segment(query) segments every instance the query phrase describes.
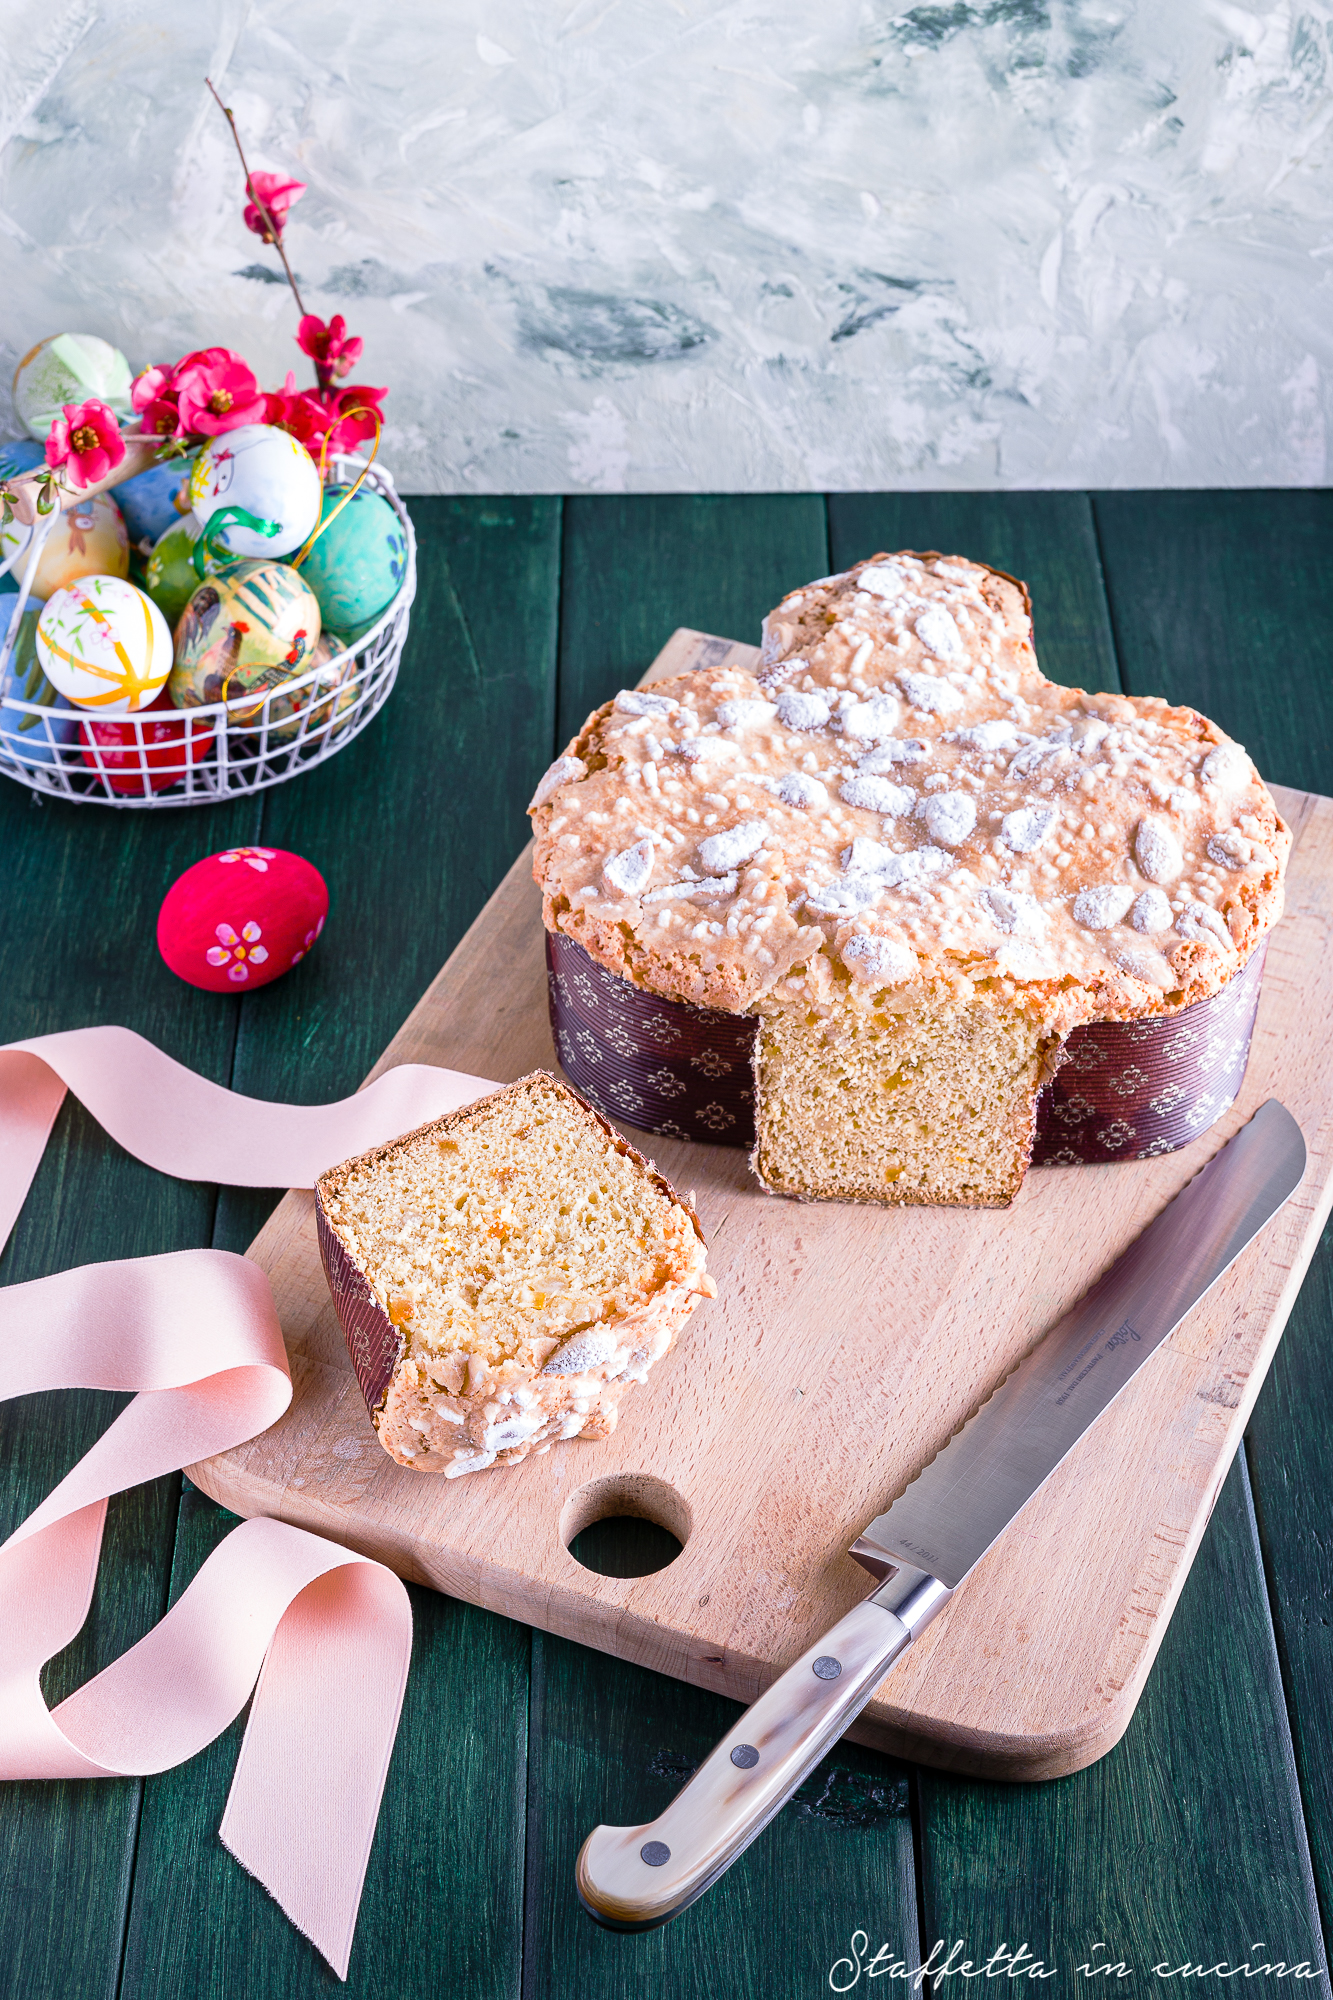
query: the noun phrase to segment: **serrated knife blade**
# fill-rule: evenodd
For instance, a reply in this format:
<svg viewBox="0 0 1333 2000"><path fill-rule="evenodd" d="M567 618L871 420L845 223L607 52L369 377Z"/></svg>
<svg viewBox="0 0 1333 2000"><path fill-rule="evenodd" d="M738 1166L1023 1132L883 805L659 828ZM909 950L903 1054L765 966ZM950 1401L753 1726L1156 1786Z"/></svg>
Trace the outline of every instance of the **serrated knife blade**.
<svg viewBox="0 0 1333 2000"><path fill-rule="evenodd" d="M850 1549L881 1584L782 1674L745 1713L655 1823L633 1828L597 1827L584 1843L575 1869L579 1895L589 1913L608 1928L641 1931L667 1921L703 1893L758 1834L871 1697L891 1664L947 1604L953 1592L1113 1400L1294 1192L1304 1173L1307 1152L1297 1122L1279 1102L1270 1099L1184 1188L1018 1365Z"/></svg>
<svg viewBox="0 0 1333 2000"><path fill-rule="evenodd" d="M1056 1324L852 1548L851 1553L881 1577L906 1563L956 1587L1099 1416L1294 1191L1305 1169L1305 1146L1297 1123L1280 1103L1271 1099L1145 1229L1088 1292Z"/></svg>

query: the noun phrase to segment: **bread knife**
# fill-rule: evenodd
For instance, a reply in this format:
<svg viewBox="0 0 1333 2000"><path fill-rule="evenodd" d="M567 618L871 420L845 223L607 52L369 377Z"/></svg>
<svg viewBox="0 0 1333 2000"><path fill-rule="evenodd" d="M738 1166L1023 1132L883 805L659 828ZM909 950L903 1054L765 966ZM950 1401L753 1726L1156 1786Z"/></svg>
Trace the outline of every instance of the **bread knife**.
<svg viewBox="0 0 1333 2000"><path fill-rule="evenodd" d="M1159 1214L851 1547L850 1554L879 1580L878 1587L801 1655L742 1716L656 1821L635 1827L598 1826L586 1839L575 1866L578 1895L592 1918L616 1931L647 1931L669 1921L707 1890L756 1837L871 1698L890 1667L946 1605L971 1571L1145 1362L1219 1279L1300 1184L1307 1158L1302 1134L1291 1114L1276 1100L1269 1100Z"/></svg>

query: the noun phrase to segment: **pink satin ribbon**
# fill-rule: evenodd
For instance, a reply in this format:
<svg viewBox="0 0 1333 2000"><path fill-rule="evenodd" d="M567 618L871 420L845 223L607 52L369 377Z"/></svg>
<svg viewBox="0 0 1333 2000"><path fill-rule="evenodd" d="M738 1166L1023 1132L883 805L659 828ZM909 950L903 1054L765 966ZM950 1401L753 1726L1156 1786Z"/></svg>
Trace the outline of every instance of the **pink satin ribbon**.
<svg viewBox="0 0 1333 2000"><path fill-rule="evenodd" d="M78 1633L90 1609L108 1496L234 1446L267 1429L288 1407L292 1385L268 1278L244 1258L206 1249L82 1267L0 1291L0 1398L77 1386L138 1392L90 1451L0 1548L0 1779L144 1775L177 1765L214 1740L255 1694L219 1836L344 1979L411 1652L411 1607L401 1581L381 1565L297 1528L265 1518L244 1522L212 1553L173 1608L144 1639L50 1712L40 1692L39 1669ZM457 1072L405 1064L341 1103L303 1108L248 1099L199 1077L129 1030L106 1025L0 1047L0 1245L16 1221L67 1087L131 1155L172 1176L238 1186L310 1186L325 1167L468 1102L495 1085Z"/></svg>

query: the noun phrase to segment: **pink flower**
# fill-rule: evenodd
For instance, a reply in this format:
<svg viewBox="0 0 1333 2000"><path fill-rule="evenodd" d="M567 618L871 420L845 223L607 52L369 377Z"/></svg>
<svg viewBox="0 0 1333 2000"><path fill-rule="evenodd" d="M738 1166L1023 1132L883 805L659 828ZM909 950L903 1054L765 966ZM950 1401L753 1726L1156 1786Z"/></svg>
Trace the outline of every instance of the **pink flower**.
<svg viewBox="0 0 1333 2000"><path fill-rule="evenodd" d="M131 387L131 403L135 412L141 414L169 390L172 370L161 366L155 365L146 368L136 377Z"/></svg>
<svg viewBox="0 0 1333 2000"><path fill-rule="evenodd" d="M182 435L179 407L175 395L152 401L142 412L140 428L143 435L168 437Z"/></svg>
<svg viewBox="0 0 1333 2000"><path fill-rule="evenodd" d="M323 399L329 425L329 450L349 450L361 441L374 437L379 427L376 418L382 416L379 407L381 399L388 393L387 388L374 388L363 385L350 385L340 390L328 392Z"/></svg>
<svg viewBox="0 0 1333 2000"><path fill-rule="evenodd" d="M316 461L328 424L328 416L315 393L297 391L294 374L289 370L283 390L265 394L265 411L263 421L270 426L286 430L307 448Z"/></svg>
<svg viewBox="0 0 1333 2000"><path fill-rule="evenodd" d="M306 184L275 174L260 172L249 175L247 192L254 198L246 203L243 213L246 226L266 242L280 240L291 207L306 190ZM269 212L266 217L258 204Z"/></svg>
<svg viewBox="0 0 1333 2000"><path fill-rule="evenodd" d="M301 349L314 360L323 386L327 386L326 380L341 379L348 374L362 353L363 341L357 337L347 337L344 317L337 313L327 325L315 315L307 314L300 321L297 337Z"/></svg>
<svg viewBox="0 0 1333 2000"><path fill-rule="evenodd" d="M267 872L269 861L274 858L278 851L254 847L240 847L221 853L217 858L222 864L233 864L242 862L258 872Z"/></svg>
<svg viewBox="0 0 1333 2000"><path fill-rule="evenodd" d="M250 975L250 964L263 965L269 956L268 949L259 942L262 936L261 927L251 919L243 925L239 936L230 924L220 922L214 929L220 943L205 952L206 962L215 969L227 965L229 980L239 983L247 981Z"/></svg>
<svg viewBox="0 0 1333 2000"><path fill-rule="evenodd" d="M131 404L140 417L140 427L143 434L153 436L172 436L178 434L180 427L177 395L171 385L173 370L157 365L146 368L134 381L131 388Z"/></svg>
<svg viewBox="0 0 1333 2000"><path fill-rule="evenodd" d="M181 428L188 433L215 436L242 425L264 420L264 398L250 369L240 356L224 348L211 348L190 353L179 361L172 372L171 389L178 399Z"/></svg>
<svg viewBox="0 0 1333 2000"><path fill-rule="evenodd" d="M321 915L314 928L305 934L303 947L295 952L291 961L292 967L300 962L321 934L324 926L325 918Z"/></svg>
<svg viewBox="0 0 1333 2000"><path fill-rule="evenodd" d="M53 421L45 448L46 463L52 468L64 466L73 485L80 487L98 484L124 459L126 448L116 416L103 402L92 399L81 405L63 405L63 416Z"/></svg>

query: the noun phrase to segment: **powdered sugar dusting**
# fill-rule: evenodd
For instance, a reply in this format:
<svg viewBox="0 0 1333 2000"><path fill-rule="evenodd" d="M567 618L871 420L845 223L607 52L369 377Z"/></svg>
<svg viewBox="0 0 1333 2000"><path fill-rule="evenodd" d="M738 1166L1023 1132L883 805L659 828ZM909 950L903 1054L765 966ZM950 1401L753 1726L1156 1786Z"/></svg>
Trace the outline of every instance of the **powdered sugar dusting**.
<svg viewBox="0 0 1333 2000"><path fill-rule="evenodd" d="M1002 837L1009 848L1017 853L1029 853L1041 846L1056 824L1057 816L1053 808L1045 806L1023 807L1004 816L1001 825Z"/></svg>
<svg viewBox="0 0 1333 2000"><path fill-rule="evenodd" d="M894 985L903 983L916 975L918 968L915 954L904 944L887 938L858 932L844 940L841 949L843 957L854 977L860 981L876 985Z"/></svg>
<svg viewBox="0 0 1333 2000"><path fill-rule="evenodd" d="M722 872L737 868L759 851L768 837L769 828L764 820L750 820L703 840L699 846L699 855L703 866L711 872Z"/></svg>
<svg viewBox="0 0 1333 2000"><path fill-rule="evenodd" d="M899 680L909 703L920 712L945 716L958 713L965 706L963 696L948 682L927 674L904 673Z"/></svg>
<svg viewBox="0 0 1333 2000"><path fill-rule="evenodd" d="M895 817L911 812L917 804L917 794L880 776L859 774L841 784L839 795L844 802L861 809Z"/></svg>
<svg viewBox="0 0 1333 2000"><path fill-rule="evenodd" d="M629 848L612 855L604 862L602 871L604 882L614 891L626 897L638 896L647 887L652 873L654 858L654 844L650 838L643 838Z"/></svg>
<svg viewBox="0 0 1333 2000"><path fill-rule="evenodd" d="M810 732L822 729L829 723L831 711L828 700L821 694L786 691L778 695L776 707L778 718L786 728L801 732Z"/></svg>
<svg viewBox="0 0 1333 2000"><path fill-rule="evenodd" d="M1088 693L1047 683L1036 665L1025 602L1013 583L961 558L884 557L793 594L768 618L759 673L701 650L699 670L617 698L551 771L535 812L539 870L556 922L615 970L632 950L633 978L667 994L744 1011L771 994L822 1010L836 966L866 988L845 954L852 937L885 938L913 954L923 978L1041 985L1042 1017L1063 1026L1181 1003L1214 986L1274 920L1288 838L1246 754L1194 714L1150 698Z"/></svg>
<svg viewBox="0 0 1333 2000"><path fill-rule="evenodd" d="M937 657L949 659L962 652L962 642L957 626L949 612L942 604L932 604L920 612L915 622L916 634L926 648Z"/></svg>
<svg viewBox="0 0 1333 2000"><path fill-rule="evenodd" d="M1074 900L1072 912L1074 920L1079 925L1096 930L1105 929L1120 923L1134 901L1134 889L1122 884L1102 884L1081 890Z"/></svg>
<svg viewBox="0 0 1333 2000"><path fill-rule="evenodd" d="M527 810L531 812L541 805L560 788L585 776L586 768L581 759L567 754L559 757L551 764L539 783Z"/></svg>

